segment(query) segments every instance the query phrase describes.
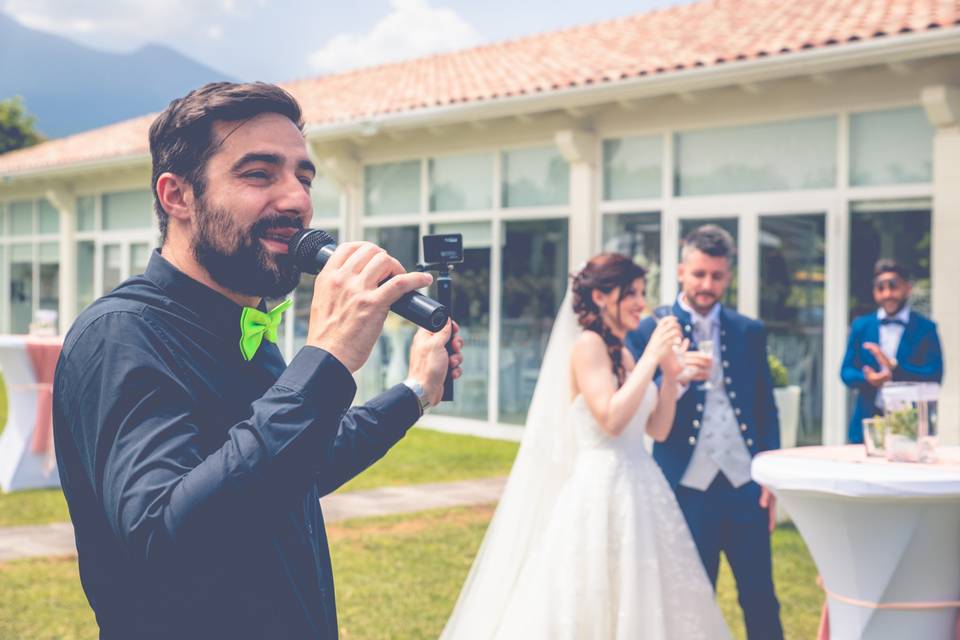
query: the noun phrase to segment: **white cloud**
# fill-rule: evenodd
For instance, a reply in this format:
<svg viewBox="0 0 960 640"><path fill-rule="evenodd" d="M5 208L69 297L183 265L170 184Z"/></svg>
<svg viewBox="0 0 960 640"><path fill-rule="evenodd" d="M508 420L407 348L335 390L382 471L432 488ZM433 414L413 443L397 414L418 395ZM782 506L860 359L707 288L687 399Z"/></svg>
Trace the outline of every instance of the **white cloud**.
<svg viewBox="0 0 960 640"><path fill-rule="evenodd" d="M365 34L348 33L335 36L325 46L309 54L310 65L318 71L337 71L418 57L438 52L468 47L480 43L480 34L453 9L429 7L427 0L391 0L392 11L378 22Z"/></svg>
<svg viewBox="0 0 960 640"><path fill-rule="evenodd" d="M70 0L0 0L0 8L21 23L35 29L75 38L88 43L96 43L103 48L120 49L141 44L148 41L165 42L177 39L187 31L214 37L223 36L223 27L205 28L200 25L215 23L219 18L246 12L263 5L264 0L227 0L217 3L182 0L110 0L94 2L78 2Z"/></svg>

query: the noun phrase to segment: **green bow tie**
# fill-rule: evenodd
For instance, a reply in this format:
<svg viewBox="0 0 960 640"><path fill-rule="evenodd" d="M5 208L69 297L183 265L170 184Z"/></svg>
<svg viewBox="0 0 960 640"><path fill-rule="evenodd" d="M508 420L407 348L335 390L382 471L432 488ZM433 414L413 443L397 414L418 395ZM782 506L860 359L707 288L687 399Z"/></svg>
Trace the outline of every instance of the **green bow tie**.
<svg viewBox="0 0 960 640"><path fill-rule="evenodd" d="M278 339L277 328L281 321L283 312L292 305L292 299L287 299L268 312L263 312L255 308L244 307L241 315L240 322L242 334L240 341L240 348L243 358L248 361L253 358L261 344L264 337L270 341L276 343Z"/></svg>

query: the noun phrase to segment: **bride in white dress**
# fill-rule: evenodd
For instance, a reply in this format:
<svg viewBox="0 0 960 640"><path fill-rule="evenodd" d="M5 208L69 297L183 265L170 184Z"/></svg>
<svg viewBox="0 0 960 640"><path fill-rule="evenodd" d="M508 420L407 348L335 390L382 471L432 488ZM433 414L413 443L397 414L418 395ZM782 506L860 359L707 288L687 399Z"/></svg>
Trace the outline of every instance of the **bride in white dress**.
<svg viewBox="0 0 960 640"><path fill-rule="evenodd" d="M623 346L624 335L640 323L645 285L643 269L622 255L604 253L592 259L575 277L554 326L528 416L523 441L503 495L454 610L440 638L447 640L627 640L712 640L730 636L676 499L657 465L644 447L644 434L665 440L671 428L681 365L674 351L683 336L674 318L662 319L638 363ZM659 366L663 376L659 391L653 379Z"/></svg>

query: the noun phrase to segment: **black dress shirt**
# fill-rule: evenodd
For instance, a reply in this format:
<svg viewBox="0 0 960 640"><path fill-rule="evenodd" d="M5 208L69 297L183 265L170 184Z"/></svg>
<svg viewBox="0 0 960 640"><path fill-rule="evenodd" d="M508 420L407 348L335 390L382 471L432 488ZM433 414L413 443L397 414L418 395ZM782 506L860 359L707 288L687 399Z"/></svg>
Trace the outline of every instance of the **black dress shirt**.
<svg viewBox="0 0 960 640"><path fill-rule="evenodd" d="M399 384L364 406L349 409L357 388L348 370L333 356L318 348L304 347L287 367L276 345L265 340L252 361L243 361L239 347L241 307L179 271L155 251L144 275L132 278L82 312L66 337L55 377L53 418L59 474L75 528L81 580L104 638L271 638L336 638L337 628L332 572L319 500L384 455L420 416L416 394Z"/></svg>

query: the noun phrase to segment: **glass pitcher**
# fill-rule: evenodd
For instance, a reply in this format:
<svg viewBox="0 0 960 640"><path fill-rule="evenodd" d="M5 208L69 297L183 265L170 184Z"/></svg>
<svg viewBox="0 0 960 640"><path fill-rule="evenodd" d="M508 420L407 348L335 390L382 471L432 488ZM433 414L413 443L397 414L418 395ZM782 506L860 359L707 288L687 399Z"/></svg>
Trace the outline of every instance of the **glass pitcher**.
<svg viewBox="0 0 960 640"><path fill-rule="evenodd" d="M881 391L884 409L884 423L885 429L884 444L887 460L913 462L932 462L936 461L937 435L937 401L941 387L935 383L897 382L884 384Z"/></svg>

